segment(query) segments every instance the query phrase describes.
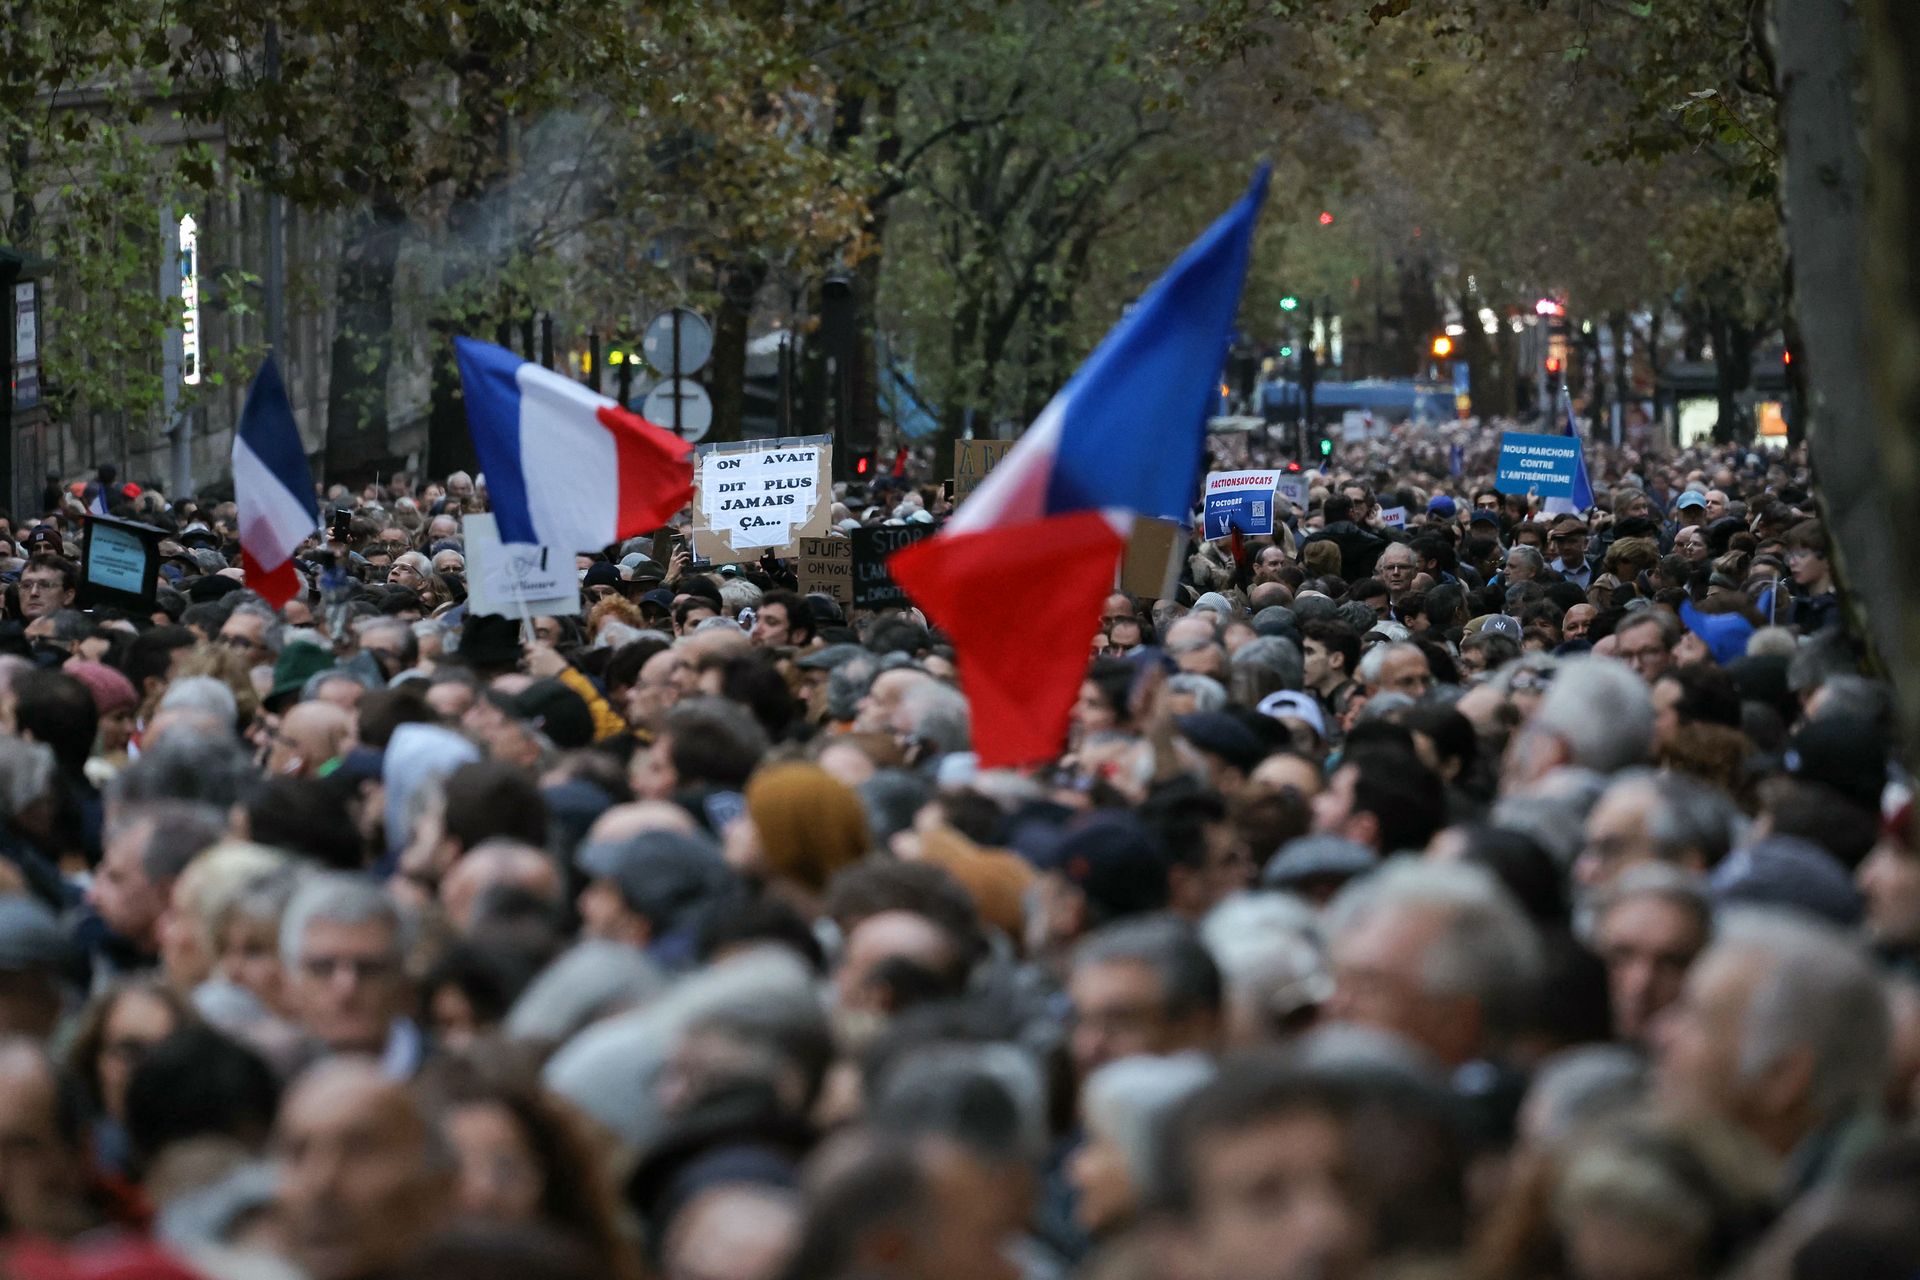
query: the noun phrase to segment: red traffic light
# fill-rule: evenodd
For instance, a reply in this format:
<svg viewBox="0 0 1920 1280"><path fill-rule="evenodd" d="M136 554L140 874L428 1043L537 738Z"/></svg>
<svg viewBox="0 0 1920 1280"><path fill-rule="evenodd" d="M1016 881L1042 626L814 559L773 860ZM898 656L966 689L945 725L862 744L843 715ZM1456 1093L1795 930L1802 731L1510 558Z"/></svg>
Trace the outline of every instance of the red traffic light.
<svg viewBox="0 0 1920 1280"><path fill-rule="evenodd" d="M855 457L855 475L864 475L869 472L871 460L870 455L860 454Z"/></svg>
<svg viewBox="0 0 1920 1280"><path fill-rule="evenodd" d="M1297 473L1301 472L1302 468L1301 464L1297 461L1291 461L1286 464L1285 470L1289 473Z"/></svg>
<svg viewBox="0 0 1920 1280"><path fill-rule="evenodd" d="M1550 374L1558 374L1561 370L1561 362L1558 358L1548 357L1545 363L1546 372Z"/></svg>
<svg viewBox="0 0 1920 1280"><path fill-rule="evenodd" d="M1333 224L1335 219L1331 211L1322 211L1318 217L1318 221L1321 226L1329 226Z"/></svg>

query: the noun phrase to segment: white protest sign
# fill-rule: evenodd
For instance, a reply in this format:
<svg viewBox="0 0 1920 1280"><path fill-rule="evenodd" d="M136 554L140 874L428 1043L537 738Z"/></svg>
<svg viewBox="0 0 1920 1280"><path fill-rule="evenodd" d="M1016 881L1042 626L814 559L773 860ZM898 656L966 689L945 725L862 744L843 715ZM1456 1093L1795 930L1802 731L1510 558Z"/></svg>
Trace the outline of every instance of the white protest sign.
<svg viewBox="0 0 1920 1280"><path fill-rule="evenodd" d="M579 578L574 553L563 548L528 544L502 544L493 515L466 515L462 524L468 573L468 613L479 615L567 615L580 612Z"/></svg>
<svg viewBox="0 0 1920 1280"><path fill-rule="evenodd" d="M1363 442L1367 439L1372 423L1372 415L1365 411L1349 410L1342 413L1342 440L1347 443Z"/></svg>
<svg viewBox="0 0 1920 1280"><path fill-rule="evenodd" d="M799 537L823 534L828 504L831 449L825 436L798 440L755 442L747 447L717 446L698 451L695 472L695 547L716 559L792 547Z"/></svg>
<svg viewBox="0 0 1920 1280"><path fill-rule="evenodd" d="M1391 508L1384 508L1380 511L1383 526L1393 528L1405 528L1408 516L1407 509L1403 507L1393 507Z"/></svg>

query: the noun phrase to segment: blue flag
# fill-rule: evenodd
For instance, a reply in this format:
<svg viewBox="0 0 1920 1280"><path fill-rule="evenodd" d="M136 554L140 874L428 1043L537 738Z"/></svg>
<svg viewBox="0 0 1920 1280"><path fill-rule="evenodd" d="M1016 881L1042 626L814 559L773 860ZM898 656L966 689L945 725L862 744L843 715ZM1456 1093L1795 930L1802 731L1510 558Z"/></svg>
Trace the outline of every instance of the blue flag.
<svg viewBox="0 0 1920 1280"><path fill-rule="evenodd" d="M1576 460L1572 494L1570 498L1550 498L1542 505L1548 514L1580 514L1592 509L1595 504L1594 494L1584 459L1584 442L1582 441ZM1565 415L1565 434L1578 440L1582 437L1574 414L1570 395L1563 390L1562 399Z"/></svg>

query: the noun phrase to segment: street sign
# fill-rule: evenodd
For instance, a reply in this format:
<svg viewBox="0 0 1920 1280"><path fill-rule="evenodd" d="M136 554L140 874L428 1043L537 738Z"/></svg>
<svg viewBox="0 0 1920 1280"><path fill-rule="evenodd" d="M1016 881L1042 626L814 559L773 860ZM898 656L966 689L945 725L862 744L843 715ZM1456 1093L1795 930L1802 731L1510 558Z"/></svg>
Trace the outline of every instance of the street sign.
<svg viewBox="0 0 1920 1280"><path fill-rule="evenodd" d="M712 401L703 387L689 378L663 380L647 394L640 411L642 417L655 424L670 429L677 429L684 439L694 442L702 440L710 429L713 417Z"/></svg>
<svg viewBox="0 0 1920 1280"><path fill-rule="evenodd" d="M647 362L653 369L669 377L684 377L703 368L711 357L713 346L712 328L704 318L688 308L675 307L654 317L647 327L642 340L642 351Z"/></svg>

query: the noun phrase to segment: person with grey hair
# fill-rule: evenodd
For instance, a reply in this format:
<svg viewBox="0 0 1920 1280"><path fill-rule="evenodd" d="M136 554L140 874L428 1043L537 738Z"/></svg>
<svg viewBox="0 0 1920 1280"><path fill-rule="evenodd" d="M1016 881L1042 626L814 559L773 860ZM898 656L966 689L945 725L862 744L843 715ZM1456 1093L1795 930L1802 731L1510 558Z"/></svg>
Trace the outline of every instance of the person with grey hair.
<svg viewBox="0 0 1920 1280"><path fill-rule="evenodd" d="M1077 1193L1074 1209L1078 1225L1097 1242L1108 1240L1136 1221L1143 1209L1158 1203L1164 1193L1161 1151L1169 1121L1181 1103L1213 1079L1217 1070L1205 1055L1188 1053L1164 1057L1145 1055L1119 1059L1094 1072L1081 1091L1080 1108L1085 1138L1070 1158L1066 1175Z"/></svg>
<svg viewBox="0 0 1920 1280"><path fill-rule="evenodd" d="M237 732L238 703L231 687L213 676L188 676L170 683L155 712L154 721L168 719L197 728L204 732L223 732L231 736ZM157 737L151 726L143 739L143 745Z"/></svg>
<svg viewBox="0 0 1920 1280"><path fill-rule="evenodd" d="M1503 570L1500 580L1502 587L1509 588L1515 585L1537 581L1545 570L1545 559L1539 550L1529 545L1522 544L1511 547L1506 553Z"/></svg>
<svg viewBox="0 0 1920 1280"><path fill-rule="evenodd" d="M1356 677L1369 694L1396 693L1417 700L1424 698L1433 686L1432 670L1425 652L1413 643L1391 641L1375 645L1365 653L1358 666Z"/></svg>
<svg viewBox="0 0 1920 1280"><path fill-rule="evenodd" d="M1558 768L1576 766L1608 775L1649 760L1653 750L1655 720L1649 686L1624 664L1600 656L1565 659L1555 668L1551 683L1508 757L1508 787L1523 789Z"/></svg>
<svg viewBox="0 0 1920 1280"><path fill-rule="evenodd" d="M1190 1051L1212 1052L1218 1041L1223 988L1219 969L1192 926L1172 915L1157 914L1121 919L1083 938L1073 955L1067 989L1073 1012L1069 1045L1076 1072L1083 1081L1106 1063L1137 1054L1167 1054Z"/></svg>
<svg viewBox="0 0 1920 1280"><path fill-rule="evenodd" d="M1665 862L1701 876L1718 864L1734 846L1742 815L1726 795L1682 776L1635 768L1616 775L1586 818L1584 847L1573 867L1575 881L1589 891L1604 888L1628 868L1647 862Z"/></svg>
<svg viewBox="0 0 1920 1280"><path fill-rule="evenodd" d="M356 622L353 627L355 641L360 652L373 667L366 674L377 678L377 683L386 683L418 664L419 642L410 623L398 617L377 617Z"/></svg>
<svg viewBox="0 0 1920 1280"><path fill-rule="evenodd" d="M1676 1114L1709 1117L1739 1126L1783 1161L1789 1196L1834 1181L1881 1132L1880 1108L1891 1059L1891 1017L1882 980L1854 938L1804 916L1773 910L1735 908L1717 920L1715 941L1690 972L1681 998L1658 1023L1654 1034L1656 1096Z"/></svg>
<svg viewBox="0 0 1920 1280"><path fill-rule="evenodd" d="M970 743L969 708L965 696L950 686L935 680L916 681L905 690L893 712L890 727L896 742L902 744L908 765L919 765L968 750Z"/></svg>
<svg viewBox="0 0 1920 1280"><path fill-rule="evenodd" d="M1304 666L1300 648L1290 640L1275 636L1260 636L1243 644L1229 659L1229 679L1234 703L1254 708L1271 693L1286 690L1299 690L1302 686Z"/></svg>
<svg viewBox="0 0 1920 1280"><path fill-rule="evenodd" d="M250 667L271 664L282 648L286 625L277 612L261 600L248 598L235 607L221 626L215 643L239 653Z"/></svg>
<svg viewBox="0 0 1920 1280"><path fill-rule="evenodd" d="M1599 1043L1563 1051L1545 1060L1536 1070L1522 1106L1519 1122L1522 1142L1536 1148L1555 1146L1589 1124L1629 1111L1645 1098L1648 1071L1645 1056L1631 1047Z"/></svg>
<svg viewBox="0 0 1920 1280"><path fill-rule="evenodd" d="M1432 862L1403 855L1347 886L1328 907L1327 926L1336 987L1325 1012L1334 1020L1357 1022L1397 1034L1427 1051L1451 1069L1502 1054L1507 1036L1519 1027L1536 998L1542 963L1541 941L1521 909L1490 872L1472 864Z"/></svg>
<svg viewBox="0 0 1920 1280"><path fill-rule="evenodd" d="M1324 940L1316 913L1306 902L1287 893L1242 893L1226 899L1212 909L1201 924L1201 937L1220 970L1224 987L1225 1043L1232 1048L1247 1048L1290 1037L1310 1022L1334 988Z"/></svg>
<svg viewBox="0 0 1920 1280"><path fill-rule="evenodd" d="M87 901L112 934L95 949L94 973L97 984L118 974L157 963L160 947L159 924L168 907L174 883L190 861L227 835L226 814L218 808L179 800L163 799L116 806L104 832L102 858L88 886Z"/></svg>
<svg viewBox="0 0 1920 1280"><path fill-rule="evenodd" d="M47 842L52 838L56 804L57 763L50 747L8 735L0 735L0 823L0 865L11 864L19 873L28 890L52 909L64 909L70 895L53 859L48 856Z"/></svg>
<svg viewBox="0 0 1920 1280"><path fill-rule="evenodd" d="M412 995L404 963L412 945L407 921L394 901L373 881L341 872L314 876L297 889L283 915L279 944L286 976L288 1008L298 1025L328 1053L374 1055L390 1078L406 1079L418 1069L425 1051L423 1035L408 1015Z"/></svg>
<svg viewBox="0 0 1920 1280"><path fill-rule="evenodd" d="M183 726L150 745L116 777L108 790L109 806L146 801L172 800L201 803L225 812L251 798L260 782L247 751L230 735L203 735Z"/></svg>
<svg viewBox="0 0 1920 1280"><path fill-rule="evenodd" d="M719 592L724 613L727 618L737 620L744 609L758 609L763 593L759 587L743 578L735 577L724 581Z"/></svg>
<svg viewBox="0 0 1920 1280"><path fill-rule="evenodd" d="M1178 715L1199 712L1212 712L1222 710L1229 702L1228 691L1219 681L1209 676L1183 671L1168 677L1165 686L1165 695L1169 702L1169 714Z"/></svg>

